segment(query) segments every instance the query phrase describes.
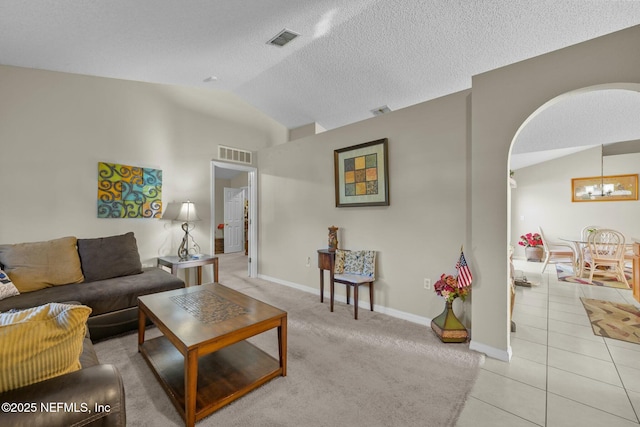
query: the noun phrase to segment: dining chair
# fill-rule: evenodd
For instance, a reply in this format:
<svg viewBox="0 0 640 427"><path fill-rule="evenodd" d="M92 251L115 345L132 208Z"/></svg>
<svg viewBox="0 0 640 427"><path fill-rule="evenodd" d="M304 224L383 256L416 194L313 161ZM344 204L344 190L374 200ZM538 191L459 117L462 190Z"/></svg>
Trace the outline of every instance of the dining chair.
<svg viewBox="0 0 640 427"><path fill-rule="evenodd" d="M603 227L594 225L589 225L582 228L581 233L582 241L587 242L591 233L601 228L605 228L607 227Z"/></svg>
<svg viewBox="0 0 640 427"><path fill-rule="evenodd" d="M586 266L585 264L588 256L588 245L587 243L591 234L597 230L603 228L608 228L596 225L588 225L583 227L581 231L581 235L582 243L577 243L577 248L582 253L578 254L579 263L576 276L581 278Z"/></svg>
<svg viewBox="0 0 640 427"><path fill-rule="evenodd" d="M334 275L333 282L344 284L346 285L346 303L350 304L350 287L354 287L354 319L358 320L358 290L361 285L369 285L370 309L372 312L374 308L374 291L375 271L376 251L366 250L359 251L345 250L338 249L335 256ZM331 295L334 295L333 288L335 283L331 283Z"/></svg>
<svg viewBox="0 0 640 427"><path fill-rule="evenodd" d="M605 275L614 275L619 281L624 283L629 287L624 270L625 238L623 234L615 230L609 229L599 229L590 234L587 245L588 251L587 258L588 266L584 265L590 270L589 282L592 282L594 273Z"/></svg>
<svg viewBox="0 0 640 427"><path fill-rule="evenodd" d="M550 263L556 264L562 262L566 263L568 258L570 260L573 266L575 266L577 257L571 244L553 241L548 240L544 233L542 228L538 227L545 253L545 257L541 273L544 273L546 266Z"/></svg>

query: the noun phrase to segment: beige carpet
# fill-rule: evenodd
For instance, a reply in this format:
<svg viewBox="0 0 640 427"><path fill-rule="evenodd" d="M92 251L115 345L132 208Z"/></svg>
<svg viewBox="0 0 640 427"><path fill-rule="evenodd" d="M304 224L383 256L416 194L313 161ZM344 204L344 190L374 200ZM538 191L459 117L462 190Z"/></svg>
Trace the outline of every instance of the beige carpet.
<svg viewBox="0 0 640 427"><path fill-rule="evenodd" d="M468 349L468 344L444 344L439 341L428 325L420 325L366 310L360 310L358 321L354 320L351 306L337 302L334 314L330 312L328 302L320 304L319 296L262 280L246 278L246 257L229 254L220 257L220 282L253 297L288 311L288 375L273 380L197 423L201 427L225 426L454 426L479 372L479 365L483 356ZM127 426L180 426L184 424L170 401L142 358L137 352L137 334L131 334L95 344L100 362L115 364L123 375L126 394ZM277 358L277 338L274 330L250 339L254 343ZM148 338L158 335L158 330L154 328L147 333Z"/></svg>
<svg viewBox="0 0 640 427"><path fill-rule="evenodd" d="M629 342L633 343L640 344L640 312L636 307L632 305L600 300L581 298L583 304L590 320L594 334L601 336Z"/></svg>

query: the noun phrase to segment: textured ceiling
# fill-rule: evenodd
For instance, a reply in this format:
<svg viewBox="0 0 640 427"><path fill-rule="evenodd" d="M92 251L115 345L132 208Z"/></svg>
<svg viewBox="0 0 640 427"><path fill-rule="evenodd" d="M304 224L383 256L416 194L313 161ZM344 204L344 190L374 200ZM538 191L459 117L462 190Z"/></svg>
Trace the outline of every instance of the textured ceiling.
<svg viewBox="0 0 640 427"><path fill-rule="evenodd" d="M385 105L395 110L471 87L471 76L640 23L640 1L590 0L341 0L135 0L55 0L0 0L0 64L11 65L141 81L183 85L232 92L291 129L315 121L328 130L371 117L370 110ZM628 139L640 138L638 129L623 130L640 112L640 101L635 94L615 91L556 106L557 114L541 114L524 132L513 153L522 153L587 144L558 137L578 117L593 130L599 118L606 122L603 109L613 110L619 133ZM268 46L265 42L285 27L302 35L283 48ZM545 133L538 138L533 130L535 122ZM203 82L208 76L217 76L217 81ZM549 125L544 125L543 116L548 116Z"/></svg>
<svg viewBox="0 0 640 427"><path fill-rule="evenodd" d="M516 169L566 155L589 147L612 144L623 141L640 140L640 93L626 90L601 90L572 95L571 97L549 106L533 117L529 123L520 132L512 149L511 168Z"/></svg>

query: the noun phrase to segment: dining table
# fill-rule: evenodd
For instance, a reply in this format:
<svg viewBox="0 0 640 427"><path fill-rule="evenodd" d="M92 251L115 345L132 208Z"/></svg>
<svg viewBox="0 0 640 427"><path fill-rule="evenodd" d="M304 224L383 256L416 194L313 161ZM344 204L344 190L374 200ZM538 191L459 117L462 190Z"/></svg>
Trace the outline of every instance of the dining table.
<svg viewBox="0 0 640 427"><path fill-rule="evenodd" d="M573 268L574 273L576 276L581 278L584 272L584 250L589 242L580 237L575 238L573 237L560 237L559 240L569 243L574 247L575 258Z"/></svg>
<svg viewBox="0 0 640 427"><path fill-rule="evenodd" d="M625 254L630 253L624 257L632 260L632 284L633 296L636 301L640 302L640 238L631 238L629 243L625 243L626 249ZM584 271L584 251L588 243L589 242L581 237L560 237L559 240L570 243L574 246L574 251L576 255L573 268L575 276L582 278ZM632 250L633 255L630 254Z"/></svg>

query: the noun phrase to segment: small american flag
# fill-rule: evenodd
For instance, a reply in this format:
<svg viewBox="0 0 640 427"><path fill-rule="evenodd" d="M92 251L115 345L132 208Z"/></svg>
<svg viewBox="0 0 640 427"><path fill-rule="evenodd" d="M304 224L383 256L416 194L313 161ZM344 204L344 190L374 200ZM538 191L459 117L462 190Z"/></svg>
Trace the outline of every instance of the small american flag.
<svg viewBox="0 0 640 427"><path fill-rule="evenodd" d="M458 287L462 288L463 287L467 287L471 285L472 279L472 275L469 267L464 256L463 252L461 250L460 258L456 264L456 268L458 271Z"/></svg>

